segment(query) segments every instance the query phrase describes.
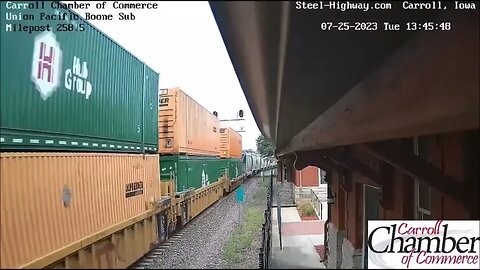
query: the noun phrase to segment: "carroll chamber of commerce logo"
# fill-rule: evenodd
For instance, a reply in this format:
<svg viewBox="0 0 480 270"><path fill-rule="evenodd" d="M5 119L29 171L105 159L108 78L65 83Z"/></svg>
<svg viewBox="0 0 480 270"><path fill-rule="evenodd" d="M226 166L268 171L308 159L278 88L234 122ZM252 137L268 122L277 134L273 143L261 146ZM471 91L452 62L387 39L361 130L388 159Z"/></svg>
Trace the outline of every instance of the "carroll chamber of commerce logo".
<svg viewBox="0 0 480 270"><path fill-rule="evenodd" d="M456 220L420 221L416 220L408 221L399 221L395 220L387 221L368 221L368 234L367 238L368 252L368 269L386 269L390 268L415 269L450 269L454 268L471 269L480 269L480 221L469 220L461 221Z"/></svg>
<svg viewBox="0 0 480 270"><path fill-rule="evenodd" d="M32 70L31 77L36 86L36 88L39 92L42 98L45 100L60 86L62 52L60 48L60 44L57 42L55 34L49 31L47 31L40 34L35 38L32 62Z"/></svg>

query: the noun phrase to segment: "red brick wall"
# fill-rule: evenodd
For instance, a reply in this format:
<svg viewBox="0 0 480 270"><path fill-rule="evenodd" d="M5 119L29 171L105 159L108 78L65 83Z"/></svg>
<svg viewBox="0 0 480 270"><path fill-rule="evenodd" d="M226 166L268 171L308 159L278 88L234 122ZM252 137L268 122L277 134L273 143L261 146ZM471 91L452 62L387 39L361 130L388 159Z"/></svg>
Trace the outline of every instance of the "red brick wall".
<svg viewBox="0 0 480 270"><path fill-rule="evenodd" d="M320 170L316 167L312 166L308 166L302 170L296 170L295 173L295 178L294 182L297 187L301 187L299 186L305 187L314 186L318 186L319 184L318 180L319 176L318 171Z"/></svg>
<svg viewBox="0 0 480 270"><path fill-rule="evenodd" d="M464 182L464 161L462 136L458 133L452 134L443 134L438 136L432 137L435 147L433 153L435 156L435 166L441 169L445 174L450 176L457 180L459 185ZM453 200L449 197L434 190L432 192L432 214L435 218L444 219L464 219L470 214L460 202Z"/></svg>
<svg viewBox="0 0 480 270"><path fill-rule="evenodd" d="M332 192L335 196L335 202L331 206L331 218L332 222L339 231L345 229L345 193L339 186L339 179L340 175L336 172L332 171L330 176L329 176L332 182L331 187Z"/></svg>
<svg viewBox="0 0 480 270"><path fill-rule="evenodd" d="M337 228L346 230L347 234L347 239L357 248L361 248L362 244L363 226L363 183L367 182L362 175L355 172L352 175L352 190L348 193L340 187L340 175L336 172L331 172L332 183L331 187L336 196L336 201L331 207L331 213L332 221ZM432 164L439 168L446 174L458 180L458 184L465 181L465 142L463 133L451 133L434 136L430 136L429 140L433 143L430 151ZM394 191L392 194L394 203L390 209L385 209L380 205L379 214L381 219L391 219L395 220L404 219L414 219L416 210L415 199L416 194L415 189L415 182L413 178L394 168L390 182ZM431 218L436 219L471 219L470 214L460 202L452 200L447 196L431 188L431 198L432 214ZM379 163L379 160L366 153L361 153L363 152L355 148L353 155L359 160L375 169Z"/></svg>
<svg viewBox="0 0 480 270"><path fill-rule="evenodd" d="M414 219L414 207L415 203L414 196L414 183L413 178L397 170L394 171L393 179L391 179L394 190L393 195L394 196L393 201L394 199L393 209L385 209L381 206L379 210L380 214L380 218L388 220Z"/></svg>

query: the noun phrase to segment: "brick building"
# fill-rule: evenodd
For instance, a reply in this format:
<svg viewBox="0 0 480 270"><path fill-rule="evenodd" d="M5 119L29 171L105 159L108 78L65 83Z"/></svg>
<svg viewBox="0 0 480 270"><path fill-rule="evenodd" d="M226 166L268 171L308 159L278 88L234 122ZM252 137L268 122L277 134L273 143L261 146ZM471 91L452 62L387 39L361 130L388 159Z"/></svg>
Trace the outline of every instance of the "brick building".
<svg viewBox="0 0 480 270"><path fill-rule="evenodd" d="M258 126L262 133L274 143L279 167L279 181L286 180L300 185L296 172L312 165L326 172L330 202L326 226L326 263L328 268L364 268L366 259L364 239L367 220L444 219L479 220L479 173L480 81L479 46L480 34L478 9L460 13L455 11L454 2L442 2L446 8L433 10L407 10L399 7L371 12L340 12L332 9L319 12L309 12L289 2L212 3L210 4L229 54ZM355 31L319 30L319 23L327 18L342 21L377 21L387 19L406 26L414 18L420 18L424 21L448 21L453 27L446 31Z"/></svg>
<svg viewBox="0 0 480 270"><path fill-rule="evenodd" d="M365 268L367 257L364 253L367 220L394 220L469 219L478 220L480 216L478 204L479 192L479 147L478 143L479 133L478 129L469 131L448 133L387 141L370 148L358 145L348 146L330 156L334 158L322 158L316 161L317 166L326 171L326 179L329 191L334 200L329 206L326 230L328 236L326 242L327 268ZM279 164L291 179L297 184L299 171L311 173L313 165L302 169L301 162L296 162L296 168L293 167L292 157L288 157Z"/></svg>

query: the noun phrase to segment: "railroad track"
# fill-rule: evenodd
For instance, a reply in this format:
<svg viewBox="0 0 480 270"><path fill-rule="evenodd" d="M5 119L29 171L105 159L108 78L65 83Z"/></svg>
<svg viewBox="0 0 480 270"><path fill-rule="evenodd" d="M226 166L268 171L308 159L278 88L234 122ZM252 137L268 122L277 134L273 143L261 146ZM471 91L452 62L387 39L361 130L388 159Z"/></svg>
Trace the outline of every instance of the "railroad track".
<svg viewBox="0 0 480 270"><path fill-rule="evenodd" d="M255 175L243 183L245 190L245 201L239 208L236 199L236 192L232 191L214 203L197 216L191 220L181 229L175 232L165 240L146 254L141 258L128 267L128 269L180 269L184 267L191 268L222 268L222 264L225 263L221 257L222 247L235 227L238 222L242 222L245 206L252 198L260 184L261 175ZM269 177L268 173L263 177ZM258 262L258 255L256 259Z"/></svg>
<svg viewBox="0 0 480 270"><path fill-rule="evenodd" d="M204 217L217 209L221 207L224 202L235 195L235 192L232 192L221 198L216 202L206 209L196 217L188 222L183 228L176 232L165 241L149 252L136 262L127 269L154 269L153 265L157 262L162 260L162 257L165 253L173 244L182 239L184 235L189 233L191 229L192 230L197 230L200 228L195 226L198 222L202 222ZM253 179L249 179L247 182L251 181Z"/></svg>
<svg viewBox="0 0 480 270"><path fill-rule="evenodd" d="M162 256L167 249L177 240L181 238L187 232L186 230L188 229L189 225L187 225L180 231L171 236L168 240L160 244L154 249L148 253L142 258L127 269L147 269L147 267L151 266L154 261L158 260L158 258Z"/></svg>

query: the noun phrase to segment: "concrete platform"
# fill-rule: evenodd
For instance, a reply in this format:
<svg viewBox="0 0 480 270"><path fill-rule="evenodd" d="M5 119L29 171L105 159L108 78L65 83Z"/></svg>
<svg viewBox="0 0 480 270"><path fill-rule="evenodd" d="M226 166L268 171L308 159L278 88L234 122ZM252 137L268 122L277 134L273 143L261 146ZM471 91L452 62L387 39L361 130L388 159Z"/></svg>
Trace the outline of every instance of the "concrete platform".
<svg viewBox="0 0 480 270"><path fill-rule="evenodd" d="M282 223L298 222L302 222L300 216L296 207L281 207L282 211L281 216ZM276 220L274 221L277 222L277 214L278 212L277 207L273 207L272 210L272 220Z"/></svg>
<svg viewBox="0 0 480 270"><path fill-rule="evenodd" d="M306 221L302 222L296 208L282 208L281 216L282 224L282 249L280 249L280 239L278 229L277 210L275 207L272 211L272 257L271 268L278 269L324 269L325 265L320 262L320 258L314 246L322 245L324 240L323 227L323 221Z"/></svg>
<svg viewBox="0 0 480 270"><path fill-rule="evenodd" d="M287 222L282 222L282 235L323 235L324 231L324 221L319 221L318 220L314 221L291 222L287 223ZM283 221L283 217L282 220Z"/></svg>

